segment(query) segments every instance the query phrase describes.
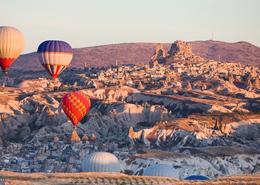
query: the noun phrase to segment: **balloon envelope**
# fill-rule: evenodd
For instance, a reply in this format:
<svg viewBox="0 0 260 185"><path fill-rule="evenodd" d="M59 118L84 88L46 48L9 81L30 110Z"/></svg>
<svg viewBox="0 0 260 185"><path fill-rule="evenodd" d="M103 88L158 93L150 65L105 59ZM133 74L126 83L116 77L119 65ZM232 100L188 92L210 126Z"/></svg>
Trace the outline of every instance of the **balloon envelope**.
<svg viewBox="0 0 260 185"><path fill-rule="evenodd" d="M208 180L210 179L206 176L198 175L191 175L193 176L189 176L184 179L185 180Z"/></svg>
<svg viewBox="0 0 260 185"><path fill-rule="evenodd" d="M163 177L178 178L178 175L176 171L171 165L165 164L154 164L150 166L148 166L148 167L144 169L143 175L146 176L159 176Z"/></svg>
<svg viewBox="0 0 260 185"><path fill-rule="evenodd" d="M16 28L4 26L1 26L0 29L0 65L3 71L7 71L8 69L12 64L18 57L20 55L24 48L24 38L22 33L18 30Z"/></svg>
<svg viewBox="0 0 260 185"><path fill-rule="evenodd" d="M94 153L86 155L83 160L81 165L83 173L84 172L118 172L122 171L122 168L120 163L118 159L114 154L106 152L94 152Z"/></svg>
<svg viewBox="0 0 260 185"><path fill-rule="evenodd" d="M61 104L62 104L62 108L67 116L71 121L74 126L76 126L89 111L91 106L90 98L84 94L80 91L75 91L77 92L71 92L63 96Z"/></svg>
<svg viewBox="0 0 260 185"><path fill-rule="evenodd" d="M53 40L47 40L49 41L45 41L40 44L37 51L39 59L44 68L48 71L53 78L57 78L61 72L63 72L70 63L72 59L73 55L73 54L71 46L67 43L63 41Z"/></svg>

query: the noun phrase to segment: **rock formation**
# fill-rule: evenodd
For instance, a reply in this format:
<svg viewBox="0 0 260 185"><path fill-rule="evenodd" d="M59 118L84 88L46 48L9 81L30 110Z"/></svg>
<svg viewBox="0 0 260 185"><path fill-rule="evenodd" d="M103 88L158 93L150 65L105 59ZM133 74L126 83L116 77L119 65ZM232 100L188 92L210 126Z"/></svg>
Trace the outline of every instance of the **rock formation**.
<svg viewBox="0 0 260 185"><path fill-rule="evenodd" d="M155 50L153 56L151 57L150 62L149 62L151 66L165 63L166 52L163 45L164 44L158 43L155 48Z"/></svg>
<svg viewBox="0 0 260 185"><path fill-rule="evenodd" d="M162 44L157 44L153 55L151 58L150 63L150 67L155 66L153 65L157 66L159 64L163 64L167 63L170 64L179 61L189 61L193 63L199 62L203 62L204 60L203 58L192 53L192 47L190 43L186 43L185 41L177 40L171 45L167 53L166 53Z"/></svg>
<svg viewBox="0 0 260 185"><path fill-rule="evenodd" d="M72 69L64 72L57 83L42 77L42 73L30 73L16 80L12 87L0 88L0 169L24 172L76 172L81 170L79 165L86 154L97 151L104 151L113 152L121 161L125 170L132 174L141 174L145 167L154 163L170 163L176 171L176 176L180 178L196 173L206 175L213 178L218 176L245 173L255 173L259 171L259 132L260 91L259 80L260 72L259 68L232 63L203 59L193 54L191 46L183 41L176 41L166 53L162 45L158 44L151 59L153 66L145 65L124 65L115 67L78 69ZM77 127L78 136L72 138L77 141L82 137L82 142L71 142L70 140L73 127L60 107L60 101L65 92L80 90L91 98L92 108Z"/></svg>
<svg viewBox="0 0 260 185"><path fill-rule="evenodd" d="M192 48L191 44L187 43L183 41L177 40L179 41L175 41L171 46L168 52L168 57L173 57L173 60L187 60L191 59L194 55L192 52Z"/></svg>

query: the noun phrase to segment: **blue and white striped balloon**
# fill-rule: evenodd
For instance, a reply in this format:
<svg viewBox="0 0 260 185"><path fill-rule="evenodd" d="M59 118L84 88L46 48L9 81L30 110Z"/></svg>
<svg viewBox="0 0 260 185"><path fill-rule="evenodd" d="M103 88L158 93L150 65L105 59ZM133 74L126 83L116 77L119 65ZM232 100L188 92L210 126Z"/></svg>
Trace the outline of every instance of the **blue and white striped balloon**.
<svg viewBox="0 0 260 185"><path fill-rule="evenodd" d="M69 44L64 41L52 40L48 40L43 42L39 45L39 46L37 51L39 59L44 68L48 71L53 78L57 78L61 72L63 72L66 68L71 62L73 56L73 52L71 47Z"/></svg>

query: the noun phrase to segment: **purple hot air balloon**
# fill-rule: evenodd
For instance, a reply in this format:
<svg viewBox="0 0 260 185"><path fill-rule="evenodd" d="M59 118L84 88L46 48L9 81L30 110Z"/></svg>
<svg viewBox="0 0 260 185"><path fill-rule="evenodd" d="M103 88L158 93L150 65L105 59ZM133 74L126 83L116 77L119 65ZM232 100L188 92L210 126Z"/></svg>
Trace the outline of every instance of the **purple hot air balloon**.
<svg viewBox="0 0 260 185"><path fill-rule="evenodd" d="M70 63L72 59L73 55L73 53L72 49L70 45L64 41L52 40L48 40L43 42L39 45L37 52L41 63L44 67L50 74L53 78L57 78L61 72L63 72Z"/></svg>

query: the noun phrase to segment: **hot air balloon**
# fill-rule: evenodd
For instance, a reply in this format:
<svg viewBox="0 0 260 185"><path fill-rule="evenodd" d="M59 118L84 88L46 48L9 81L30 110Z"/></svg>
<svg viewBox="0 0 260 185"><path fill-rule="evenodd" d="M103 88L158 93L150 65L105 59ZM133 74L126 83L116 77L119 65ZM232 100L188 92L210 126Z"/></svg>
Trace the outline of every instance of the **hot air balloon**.
<svg viewBox="0 0 260 185"><path fill-rule="evenodd" d="M148 167L144 169L143 175L146 176L159 176L164 177L177 178L179 177L176 170L170 165L168 164L154 164L150 166L148 166Z"/></svg>
<svg viewBox="0 0 260 185"><path fill-rule="evenodd" d="M106 152L94 152L94 153L86 155L83 160L81 166L83 172L118 172L122 171L122 168L120 163L118 159L114 154Z"/></svg>
<svg viewBox="0 0 260 185"><path fill-rule="evenodd" d="M67 116L71 121L74 127L74 129L72 133L73 138L70 139L74 140L78 140L78 138L76 132L76 127L77 125L89 111L91 106L90 98L80 91L74 91L76 92L71 92L64 95L62 99L61 104L63 110Z"/></svg>
<svg viewBox="0 0 260 185"><path fill-rule="evenodd" d="M192 175L187 177L183 180L210 180L207 176L199 175Z"/></svg>
<svg viewBox="0 0 260 185"><path fill-rule="evenodd" d="M42 65L49 73L54 79L58 77L60 73L62 73L70 63L72 59L73 55L72 49L70 45L67 43L63 41L53 40L47 40L49 41L45 41L40 44L37 51L39 59Z"/></svg>
<svg viewBox="0 0 260 185"><path fill-rule="evenodd" d="M23 35L20 31L15 28L6 26L1 26L0 29L0 65L2 69L2 71L6 74L8 69L12 64L18 57L20 55L24 48L24 39Z"/></svg>

